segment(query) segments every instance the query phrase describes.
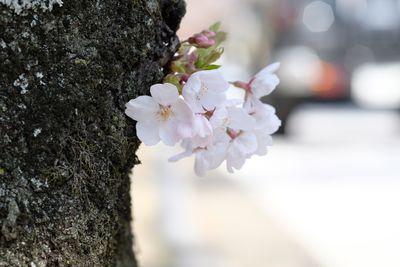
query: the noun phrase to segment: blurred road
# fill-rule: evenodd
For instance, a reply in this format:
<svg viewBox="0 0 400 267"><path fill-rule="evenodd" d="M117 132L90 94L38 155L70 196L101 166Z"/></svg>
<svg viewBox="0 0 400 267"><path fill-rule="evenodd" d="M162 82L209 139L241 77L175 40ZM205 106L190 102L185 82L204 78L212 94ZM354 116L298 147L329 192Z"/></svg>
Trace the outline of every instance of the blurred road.
<svg viewBox="0 0 400 267"><path fill-rule="evenodd" d="M400 114L383 111L362 111L350 106L321 106L317 105L299 110L291 119L290 130L293 136L288 139L277 139L269 157L255 159L249 162L237 177L237 181L245 186L257 202L262 203L265 211L278 221L324 266L337 267L400 266L400 208Z"/></svg>
<svg viewBox="0 0 400 267"><path fill-rule="evenodd" d="M177 150L159 146L151 148L142 147L140 154L143 165L136 168L133 176L134 230L136 234L138 255L143 267L195 267L199 266L218 267L234 267L239 266L268 267L339 267L400 266L400 208L400 116L393 112L359 110L351 106L308 105L299 109L289 121L289 138L275 137L275 144L267 157L256 157L248 161L243 169L233 175L229 175L221 168L212 172L205 178L194 178L191 158L175 164L167 164L167 158Z"/></svg>

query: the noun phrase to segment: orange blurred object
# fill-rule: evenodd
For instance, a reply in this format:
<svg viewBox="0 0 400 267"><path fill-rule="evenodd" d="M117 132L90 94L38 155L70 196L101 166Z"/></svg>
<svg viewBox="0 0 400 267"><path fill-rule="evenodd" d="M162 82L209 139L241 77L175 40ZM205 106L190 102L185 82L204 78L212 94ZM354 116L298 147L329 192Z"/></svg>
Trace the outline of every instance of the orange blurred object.
<svg viewBox="0 0 400 267"><path fill-rule="evenodd" d="M344 97L346 93L345 83L346 79L345 72L335 65L331 63L325 62L320 62L320 71L318 76L315 81L312 85L312 90L315 96L323 98L337 98Z"/></svg>

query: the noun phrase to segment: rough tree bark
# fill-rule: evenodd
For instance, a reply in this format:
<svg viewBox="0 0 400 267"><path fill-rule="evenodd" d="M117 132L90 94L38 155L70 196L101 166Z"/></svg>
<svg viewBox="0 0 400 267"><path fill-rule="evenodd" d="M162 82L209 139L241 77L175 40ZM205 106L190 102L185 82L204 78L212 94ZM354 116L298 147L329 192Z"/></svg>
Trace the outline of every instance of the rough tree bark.
<svg viewBox="0 0 400 267"><path fill-rule="evenodd" d="M134 123L124 115L124 105L129 99L148 93L150 85L160 81L165 71L166 65L179 44L175 33L185 10L184 0L65 0L61 7L61 0L0 0L0 124L0 266L136 266L132 245L130 204L128 171L139 161L134 154L140 143L135 136Z"/></svg>

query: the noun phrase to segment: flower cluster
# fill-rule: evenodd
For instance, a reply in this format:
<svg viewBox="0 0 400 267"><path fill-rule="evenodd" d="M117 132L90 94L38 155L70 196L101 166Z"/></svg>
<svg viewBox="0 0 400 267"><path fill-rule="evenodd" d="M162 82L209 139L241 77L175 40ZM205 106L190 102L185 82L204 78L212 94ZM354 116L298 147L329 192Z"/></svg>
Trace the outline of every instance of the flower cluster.
<svg viewBox="0 0 400 267"><path fill-rule="evenodd" d="M261 102L260 98L272 92L279 83L279 78L273 73L280 67L278 62L263 69L248 82L237 81L230 83L225 80L218 70L218 66L212 64L223 53L219 45L224 37L224 33L218 31L218 25L214 25L210 29L195 35L184 42L173 64L173 73L167 76L164 83L151 86L150 91L150 96L140 96L126 103L126 115L137 121L136 128L138 138L147 145L155 145L161 140L164 144L172 146L180 142L184 149L182 153L169 159L173 162L193 154L195 158L195 173L199 176L205 175L206 171L217 168L225 160L229 172L241 168L247 159L254 155L266 155L267 147L272 145L271 135L280 127L280 121L275 114L275 109L271 106ZM231 84L244 90L244 99L229 99L226 94Z"/></svg>

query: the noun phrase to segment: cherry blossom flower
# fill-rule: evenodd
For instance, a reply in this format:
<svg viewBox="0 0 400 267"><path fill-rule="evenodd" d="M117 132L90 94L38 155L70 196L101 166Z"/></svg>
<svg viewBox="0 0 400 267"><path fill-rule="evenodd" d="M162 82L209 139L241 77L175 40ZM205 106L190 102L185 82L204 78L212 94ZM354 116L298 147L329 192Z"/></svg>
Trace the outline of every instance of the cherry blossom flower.
<svg viewBox="0 0 400 267"><path fill-rule="evenodd" d="M183 139L191 139L195 146L200 147L205 147L212 142L213 129L207 117L203 114L199 113L197 114L193 114L192 118L190 122L182 123L181 124L178 130L178 132Z"/></svg>
<svg viewBox="0 0 400 267"><path fill-rule="evenodd" d="M226 147L223 143L219 143L202 148L193 146L193 144L188 138L181 143L184 148L184 152L174 156L169 159L170 162L175 162L186 157L188 157L194 154L195 156L195 160L194 169L197 176L204 176L207 171L217 168L224 161L226 154Z"/></svg>
<svg viewBox="0 0 400 267"><path fill-rule="evenodd" d="M195 153L195 163L194 168L196 175L200 176L204 176L206 173L206 171L212 170L216 168L221 165L221 164L224 160L226 155L225 147L221 144L217 144L206 148L197 149Z"/></svg>
<svg viewBox="0 0 400 267"><path fill-rule="evenodd" d="M264 68L260 71L247 83L239 81L232 83L237 87L244 89L246 92L246 96L247 100L252 101L257 100L264 96L269 95L276 87L280 81L275 72L280 68L280 63L274 63Z"/></svg>
<svg viewBox="0 0 400 267"><path fill-rule="evenodd" d="M234 169L238 169L242 168L243 164L244 164L246 159L252 155L257 149L257 139L256 135L252 132L241 131L235 136L231 140L228 144L226 158L226 162L227 170L231 173L233 173Z"/></svg>
<svg viewBox="0 0 400 267"><path fill-rule="evenodd" d="M255 130L253 133L255 134L257 142L257 148L254 154L259 156L263 156L267 154L268 147L273 145L273 141L271 135L270 136L271 132L267 129L261 129L259 130Z"/></svg>
<svg viewBox="0 0 400 267"><path fill-rule="evenodd" d="M167 84L156 84L150 87L151 96L140 96L135 99L129 101L126 105L126 110L125 112L128 116L137 121L136 128L138 138L147 145L155 145L161 140L167 145L171 146L177 143L182 137L180 134L180 127L191 122L193 114L189 107L179 96L178 90L174 85L166 83Z"/></svg>
<svg viewBox="0 0 400 267"><path fill-rule="evenodd" d="M271 64L260 71L247 82L236 81L232 85L244 89L245 93L242 99L228 99L226 93L230 85L216 69L219 65L214 64L223 53L223 48L219 46L226 34L218 29L220 24L216 23L208 29L194 35L182 43L171 65L171 72L164 79L165 84L156 84L150 87L150 96L141 96L127 102L125 114L137 121L136 126L137 137L147 145L155 145L160 141L171 146L180 141L184 151L168 160L174 162L186 157L194 155L194 171L199 176L203 176L208 171L216 168L226 161L226 166L229 173L242 168L245 161L255 155L264 156L272 144L272 135L280 127L281 123L272 106L262 103L260 98L271 93L279 83L279 79L275 73L279 69L280 63Z"/></svg>
<svg viewBox="0 0 400 267"><path fill-rule="evenodd" d="M211 70L209 71L199 71L191 75L187 81L183 88L182 94L185 100L189 105L195 113L202 113L213 110L217 107L223 104L226 99L226 91L229 87L229 84L222 76L217 70Z"/></svg>
<svg viewBox="0 0 400 267"><path fill-rule="evenodd" d="M226 149L226 164L228 172L233 173L235 168L237 170L241 169L247 159L254 155L262 156L266 154L269 146L272 146L272 138L269 133L264 129L259 130L251 131L241 131L238 135L231 139Z"/></svg>
<svg viewBox="0 0 400 267"><path fill-rule="evenodd" d="M271 105L265 104L260 101L256 101L252 102L246 102L244 106L244 108L248 113L251 116L255 119L255 125L254 129L265 129L271 134L277 131L280 126L281 126L281 122L275 113L275 109Z"/></svg>
<svg viewBox="0 0 400 267"><path fill-rule="evenodd" d="M259 99L260 98L264 96L269 95L276 87L279 83L280 81L278 77L274 73L279 69L280 65L280 63L274 63L264 68L264 69L258 72L250 82L251 93L254 97Z"/></svg>
<svg viewBox="0 0 400 267"><path fill-rule="evenodd" d="M215 130L213 140L219 140L220 144L225 145L226 155L226 163L228 171L232 172L236 169L240 169L248 158L255 154L258 155L265 155L267 152L267 147L272 145L272 139L270 135L276 131L280 125L280 120L276 117L274 108L266 104L257 101L254 105L247 104L244 108L234 107L225 107L216 109L210 119L210 122Z"/></svg>
<svg viewBox="0 0 400 267"><path fill-rule="evenodd" d="M257 150L257 137L251 132L256 126L256 119L247 113L245 109L231 106L232 107L221 107L216 109L210 119L210 122L214 129L214 142L220 144L220 149L226 151L225 159L226 158L228 172L233 172L233 168L240 169L249 155Z"/></svg>
<svg viewBox="0 0 400 267"><path fill-rule="evenodd" d="M196 147L205 147L211 143L212 139L213 131L212 127L210 123L204 115L200 114L196 114L194 117L192 125L193 134L191 140Z"/></svg>
<svg viewBox="0 0 400 267"><path fill-rule="evenodd" d="M212 126L216 131L220 130L224 131L228 128L238 131L241 130L252 130L255 126L255 119L252 117L242 108L231 106L229 107L222 107L216 108L211 117L210 122Z"/></svg>
<svg viewBox="0 0 400 267"><path fill-rule="evenodd" d="M246 131L242 131L231 133L228 130L228 135L230 139L227 143L223 143L226 147L226 162L227 170L231 173L233 173L234 169L240 170L247 159L254 155L262 156L266 154L269 146L272 146L272 139L269 129L257 129L259 130Z"/></svg>

